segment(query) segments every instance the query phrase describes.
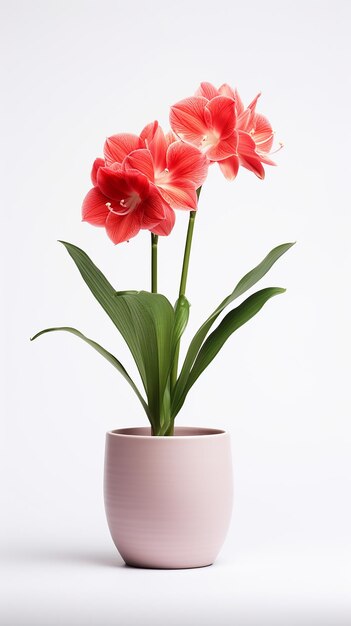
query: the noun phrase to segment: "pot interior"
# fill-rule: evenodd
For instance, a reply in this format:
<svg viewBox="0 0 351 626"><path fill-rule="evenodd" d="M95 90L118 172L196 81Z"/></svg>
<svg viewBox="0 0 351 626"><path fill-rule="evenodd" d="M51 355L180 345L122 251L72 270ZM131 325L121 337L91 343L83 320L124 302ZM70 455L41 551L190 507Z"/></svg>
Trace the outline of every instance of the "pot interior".
<svg viewBox="0 0 351 626"><path fill-rule="evenodd" d="M153 437L156 439L173 439L176 437L187 437L215 435L221 435L225 434L225 430L211 428L199 427L175 427L174 431L174 435L170 437ZM133 428L124 428L112 430L109 434L116 435L122 435L142 437L151 437L151 427L135 427Z"/></svg>

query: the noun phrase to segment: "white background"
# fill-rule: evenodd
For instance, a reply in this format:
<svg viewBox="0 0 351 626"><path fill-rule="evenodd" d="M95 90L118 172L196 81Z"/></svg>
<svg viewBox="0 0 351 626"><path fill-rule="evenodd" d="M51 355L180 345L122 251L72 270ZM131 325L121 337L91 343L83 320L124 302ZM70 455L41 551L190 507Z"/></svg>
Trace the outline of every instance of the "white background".
<svg viewBox="0 0 351 626"><path fill-rule="evenodd" d="M1 3L2 75L1 79L2 171L1 269L2 273L2 418L0 452L2 569L0 621L5 625L68 625L131 626L142 625L337 626L351 624L350 379L350 38L350 1L155 2L34 1ZM118 289L149 289L149 236L147 232L115 248L102 230L80 222L81 200L90 187L89 173L94 157L101 156L104 137L120 131L137 132L155 118L167 127L169 105L192 94L201 80L237 85L246 104L262 89L258 110L268 116L284 146L263 182L244 169L231 184L212 166L201 199L195 232L187 294L192 304L191 320L184 342L245 272L278 243L297 239L297 245L274 267L261 286L286 286L287 293L271 301L253 321L237 332L195 386L179 418L178 424L221 427L231 431L235 474L235 507L228 539L215 566L206 569L168 572L124 568L109 536L103 510L102 479L105 430L146 423L135 397L117 373L87 346L71 335L47 335L31 345L29 337L43 327L71 324L113 351L133 373L130 358L114 328L88 291L58 239L64 239L83 247ZM172 236L159 242L160 288L173 302L177 292L187 216L180 213Z"/></svg>

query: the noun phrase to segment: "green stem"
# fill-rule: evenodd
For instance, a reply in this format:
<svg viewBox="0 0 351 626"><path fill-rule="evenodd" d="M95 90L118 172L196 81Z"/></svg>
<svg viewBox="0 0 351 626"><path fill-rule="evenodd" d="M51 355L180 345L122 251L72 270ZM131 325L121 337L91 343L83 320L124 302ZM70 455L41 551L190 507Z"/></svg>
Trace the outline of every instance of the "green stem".
<svg viewBox="0 0 351 626"><path fill-rule="evenodd" d="M151 233L151 289L152 293L157 293L157 251L158 239L158 235Z"/></svg>
<svg viewBox="0 0 351 626"><path fill-rule="evenodd" d="M191 247L196 214L196 211L191 211L190 213L187 234L183 262L181 278L179 293L179 296L185 295L187 280L189 264Z"/></svg>
<svg viewBox="0 0 351 626"><path fill-rule="evenodd" d="M189 264L192 241L195 221L196 215L196 211L191 211L190 213L187 233L184 254L181 278L179 293L179 297L185 296L187 281ZM179 355L180 347L180 340L177 345L175 350L175 354L173 363L170 380L171 384L171 392L175 385L177 380ZM197 191L197 196L199 200L201 190L201 186Z"/></svg>

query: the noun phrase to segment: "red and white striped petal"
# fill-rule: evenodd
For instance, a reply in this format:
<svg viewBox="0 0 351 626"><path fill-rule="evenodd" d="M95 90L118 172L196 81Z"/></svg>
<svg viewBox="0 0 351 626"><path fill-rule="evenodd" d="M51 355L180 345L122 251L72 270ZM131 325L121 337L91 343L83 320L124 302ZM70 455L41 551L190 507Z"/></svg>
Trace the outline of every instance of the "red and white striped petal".
<svg viewBox="0 0 351 626"><path fill-rule="evenodd" d="M166 212L165 203L156 186L150 184L150 191L147 197L143 201L140 207L143 213L142 224L142 228L146 228L151 229L151 227L155 226L161 221L165 219Z"/></svg>
<svg viewBox="0 0 351 626"><path fill-rule="evenodd" d="M272 160L264 153L261 153L259 150L258 152L259 156L262 163L272 166L276 166L278 164Z"/></svg>
<svg viewBox="0 0 351 626"><path fill-rule="evenodd" d="M239 160L238 156L232 156L228 158L218 162L220 168L225 177L229 180L234 180L237 175L239 167Z"/></svg>
<svg viewBox="0 0 351 626"><path fill-rule="evenodd" d="M110 200L97 188L95 187L90 190L84 199L82 207L82 220L96 226L104 226L109 213L109 210L106 203Z"/></svg>
<svg viewBox="0 0 351 626"><path fill-rule="evenodd" d="M105 166L105 160L101 158L98 158L94 161L91 173L91 179L94 186L97 186L97 173L99 168Z"/></svg>
<svg viewBox="0 0 351 626"><path fill-rule="evenodd" d="M259 178L264 179L265 175L264 169L262 165L260 155L256 151L256 145L254 139L247 133L239 131L238 153L239 155L240 165L254 172Z"/></svg>
<svg viewBox="0 0 351 626"><path fill-rule="evenodd" d="M171 144L168 149L167 154L167 168L169 171L169 178L176 184L177 179L186 179L194 184L195 188L200 187L204 182L207 176L209 162L205 154L203 154L194 146L179 141Z"/></svg>
<svg viewBox="0 0 351 626"><path fill-rule="evenodd" d="M164 204L165 210L165 218L156 226L151 229L154 234L164 236L168 236L172 230L174 226L175 222L175 213L171 207L165 202Z"/></svg>
<svg viewBox="0 0 351 626"><path fill-rule="evenodd" d="M194 95L197 96L201 96L209 100L219 95L219 92L211 83L207 82L202 82L199 87L196 91Z"/></svg>
<svg viewBox="0 0 351 626"><path fill-rule="evenodd" d="M261 92L259 92L253 100L248 106L249 109L253 112L255 112L255 110L257 103L258 100L261 95Z"/></svg>
<svg viewBox="0 0 351 626"><path fill-rule="evenodd" d="M274 134L270 123L266 117L260 114L255 114L253 122L254 126L254 132L253 137L257 147L260 151L268 153L271 149L273 142L273 138Z"/></svg>
<svg viewBox="0 0 351 626"><path fill-rule="evenodd" d="M160 126L158 126L151 141L147 144L152 156L154 164L155 172L159 172L164 170L166 166L166 160L167 144L164 133Z"/></svg>
<svg viewBox="0 0 351 626"><path fill-rule="evenodd" d="M256 144L254 140L251 135L246 132L240 131L238 133L238 152L239 156L246 156L244 155L252 156L256 155L257 157L256 150Z"/></svg>
<svg viewBox="0 0 351 626"><path fill-rule="evenodd" d="M168 181L156 184L163 198L173 209L188 210L197 210L197 197L196 190L193 184L187 180L178 179L175 184L173 181Z"/></svg>
<svg viewBox="0 0 351 626"><path fill-rule="evenodd" d="M153 138L158 127L158 121L154 121L146 125L143 129L140 134L140 138L144 145L142 146L148 148L148 145Z"/></svg>
<svg viewBox="0 0 351 626"><path fill-rule="evenodd" d="M245 108L242 100L237 89L235 89L234 92L235 100L236 104L236 108L237 116L241 115L243 112Z"/></svg>
<svg viewBox="0 0 351 626"><path fill-rule="evenodd" d="M206 153L209 160L212 161L220 161L237 154L238 138L237 133L235 130L232 135L226 139L218 141L216 145L210 147Z"/></svg>
<svg viewBox="0 0 351 626"><path fill-rule="evenodd" d="M247 131L247 133L250 129L249 126L252 119L252 113L250 109L244 109L238 117L236 126L237 130Z"/></svg>
<svg viewBox="0 0 351 626"><path fill-rule="evenodd" d="M205 108L208 102L204 97L191 97L183 100L171 107L170 118L171 129L182 139L198 146L200 145L203 138L206 133L207 127L205 119Z"/></svg>
<svg viewBox="0 0 351 626"><path fill-rule="evenodd" d="M253 172L261 179L265 179L265 172L259 157L256 156L256 158L249 156L241 156L239 157L240 161L240 165Z"/></svg>
<svg viewBox="0 0 351 626"><path fill-rule="evenodd" d="M235 107L235 103L233 99L222 96L217 96L207 103L204 113L205 120L208 128L212 130L219 138L224 139L228 138L234 132L236 120Z"/></svg>
<svg viewBox="0 0 351 626"><path fill-rule="evenodd" d="M166 133L165 134L165 139L167 148L173 143L180 140L178 138L171 130Z"/></svg>
<svg viewBox="0 0 351 626"><path fill-rule="evenodd" d="M128 154L133 151L144 147L141 139L137 135L126 133L120 133L107 138L104 147L104 154L107 166L108 166L115 162L121 163Z"/></svg>
<svg viewBox="0 0 351 626"><path fill-rule="evenodd" d="M137 235L141 228L142 215L140 211L136 210L123 216L110 212L106 220L106 231L110 239L116 244L126 241Z"/></svg>
<svg viewBox="0 0 351 626"><path fill-rule="evenodd" d="M154 182L154 165L152 157L150 151L147 149L140 149L130 153L123 161L122 168L127 171L132 169L133 170L137 170L146 176L150 180L148 181Z"/></svg>
<svg viewBox="0 0 351 626"><path fill-rule="evenodd" d="M227 84L226 83L222 85L221 85L218 90L218 95L225 96L231 98L235 100L236 99L234 90Z"/></svg>

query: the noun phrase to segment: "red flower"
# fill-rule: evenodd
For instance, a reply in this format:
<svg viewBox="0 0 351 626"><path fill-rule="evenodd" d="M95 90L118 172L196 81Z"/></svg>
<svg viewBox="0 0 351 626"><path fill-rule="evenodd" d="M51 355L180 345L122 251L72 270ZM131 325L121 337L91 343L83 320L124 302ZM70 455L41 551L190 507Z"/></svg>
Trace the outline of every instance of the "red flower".
<svg viewBox="0 0 351 626"><path fill-rule="evenodd" d="M105 226L107 234L115 244L128 240L133 237L142 229L148 229L154 231L165 219L164 204L156 187L148 182L148 178L136 170L123 171L117 167L101 167L100 163L95 162L92 174L97 186L90 190L84 200L82 210L83 220L97 226Z"/></svg>
<svg viewBox="0 0 351 626"><path fill-rule="evenodd" d="M133 168L143 173L155 184L164 200L172 209L197 210L197 198L196 191L203 183L207 175L208 165L208 159L197 148L179 141L171 132L165 135L159 124L155 122L146 126L141 133L140 137L144 144L144 149L137 149L130 153L126 158L123 165L125 169Z"/></svg>
<svg viewBox="0 0 351 626"><path fill-rule="evenodd" d="M276 165L268 156L273 142L273 130L267 119L255 111L257 101L260 93L246 109L237 91L224 83L218 90L210 83L203 82L200 86L194 97L185 99L172 107L170 119L172 128L183 140L191 143L206 151L208 158L212 161L218 161L221 170L228 179L234 179L238 171L239 164L252 171L260 178L264 178L265 173L262 163ZM232 101L232 108L224 105Z"/></svg>
<svg viewBox="0 0 351 626"><path fill-rule="evenodd" d="M203 96L196 96L184 99L171 107L170 121L172 129L183 141L191 143L204 152L211 162L220 161L230 158L236 158L238 164L237 148L238 142L238 134L236 130L236 115L234 98L216 94L210 99Z"/></svg>
<svg viewBox="0 0 351 626"><path fill-rule="evenodd" d="M196 210L197 204L196 189L202 185L207 174L208 164L207 158L199 150L176 139L172 132L165 135L156 121L145 127L140 136L129 134L119 134L108 138L105 143L104 150L105 159L95 159L91 175L94 188L87 195L83 204L83 220L98 226L105 226L108 234L115 243L127 240L137 234L142 227L151 230L154 234L167 235L171 232L175 221L174 209Z"/></svg>

